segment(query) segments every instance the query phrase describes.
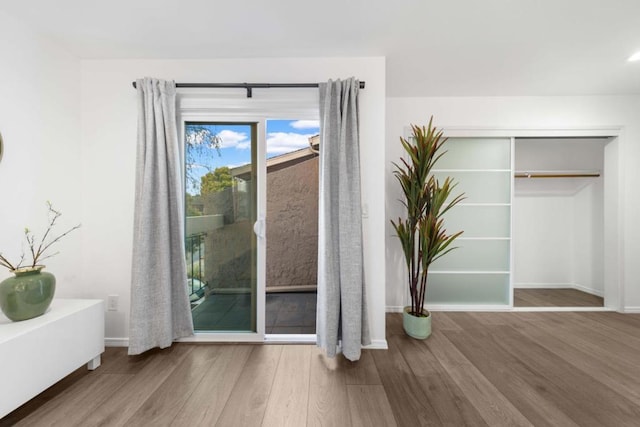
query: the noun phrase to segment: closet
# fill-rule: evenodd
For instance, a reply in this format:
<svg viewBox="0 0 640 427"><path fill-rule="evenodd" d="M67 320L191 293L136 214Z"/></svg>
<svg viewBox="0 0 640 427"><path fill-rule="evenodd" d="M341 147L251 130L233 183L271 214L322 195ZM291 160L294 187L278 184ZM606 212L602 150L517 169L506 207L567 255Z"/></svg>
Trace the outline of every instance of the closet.
<svg viewBox="0 0 640 427"><path fill-rule="evenodd" d="M512 225L514 306L602 306L604 292L604 155L607 138L516 138L514 145L514 186L512 204Z"/></svg>

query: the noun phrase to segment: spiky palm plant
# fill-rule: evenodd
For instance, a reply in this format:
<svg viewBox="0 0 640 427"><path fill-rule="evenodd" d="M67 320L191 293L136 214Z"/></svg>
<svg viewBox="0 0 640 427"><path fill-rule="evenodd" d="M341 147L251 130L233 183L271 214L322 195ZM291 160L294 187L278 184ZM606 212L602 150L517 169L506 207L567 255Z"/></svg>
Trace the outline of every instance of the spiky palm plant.
<svg viewBox="0 0 640 427"><path fill-rule="evenodd" d="M434 165L446 152L441 150L446 140L442 135L442 131L436 129L432 124L432 116L427 127L411 125L412 135L409 140L401 137L400 141L407 154L407 159L401 159L401 164L393 163L396 169L394 174L401 186L405 198L401 201L407 210L406 219L398 218L397 222L391 220L402 246L408 271L408 284L411 297L411 314L415 316L424 316L424 306L429 266L436 260L454 249L451 244L463 231L448 235L444 226L443 214L464 199L464 193L451 198L451 194L456 185L449 176L442 184L430 173Z"/></svg>

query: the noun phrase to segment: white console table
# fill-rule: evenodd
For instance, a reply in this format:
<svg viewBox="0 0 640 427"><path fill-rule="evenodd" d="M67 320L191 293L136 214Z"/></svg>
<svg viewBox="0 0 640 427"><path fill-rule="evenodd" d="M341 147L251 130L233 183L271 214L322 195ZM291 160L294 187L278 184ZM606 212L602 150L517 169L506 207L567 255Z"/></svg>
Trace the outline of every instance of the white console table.
<svg viewBox="0 0 640 427"><path fill-rule="evenodd" d="M0 418L17 408L86 363L91 371L100 365L100 356L104 351L104 301L97 300L54 299L48 311L40 317L13 323L0 312Z"/></svg>

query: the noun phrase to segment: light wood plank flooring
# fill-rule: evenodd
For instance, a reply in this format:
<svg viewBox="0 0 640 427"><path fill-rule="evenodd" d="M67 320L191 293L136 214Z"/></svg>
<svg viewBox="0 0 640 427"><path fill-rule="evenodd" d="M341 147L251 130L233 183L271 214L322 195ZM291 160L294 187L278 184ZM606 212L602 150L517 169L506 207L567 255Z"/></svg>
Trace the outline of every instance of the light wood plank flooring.
<svg viewBox="0 0 640 427"><path fill-rule="evenodd" d="M521 289L514 289L514 307L604 307L604 298L574 289L537 289Z"/></svg>
<svg viewBox="0 0 640 427"><path fill-rule="evenodd" d="M360 361L352 364L341 357L327 360L314 346L288 345L178 344L169 349L151 351L142 356L127 357L124 348L108 348L101 367L91 373L82 368L0 421L0 425L37 426L164 426L418 426L638 426L640 422L640 315L605 312L567 312L451 313L433 312L433 335L426 341L413 340L403 334L400 314L387 315L388 350L365 350Z"/></svg>

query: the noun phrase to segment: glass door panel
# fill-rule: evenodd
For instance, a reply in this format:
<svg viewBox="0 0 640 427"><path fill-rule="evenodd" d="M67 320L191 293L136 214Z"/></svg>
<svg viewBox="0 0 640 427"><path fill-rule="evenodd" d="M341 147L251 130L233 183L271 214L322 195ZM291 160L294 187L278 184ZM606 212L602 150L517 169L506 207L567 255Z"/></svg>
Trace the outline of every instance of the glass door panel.
<svg viewBox="0 0 640 427"><path fill-rule="evenodd" d="M512 191L511 138L449 138L445 146L448 153L439 160L434 175L442 182L447 177L452 177L457 185L452 195L465 192L465 199L443 216L447 229L453 231L464 230L464 234L454 242L455 250L434 262L430 269L427 299L434 304L510 305L511 237L511 195Z"/></svg>
<svg viewBox="0 0 640 427"><path fill-rule="evenodd" d="M449 138L445 145L447 154L437 161L437 169L475 170L490 170L494 169L501 170L510 170L511 164L510 139L501 138Z"/></svg>
<svg viewBox="0 0 640 427"><path fill-rule="evenodd" d="M199 332L257 332L257 240L253 229L257 219L257 123L187 122L185 126L186 192L186 250L189 293L195 330Z"/></svg>
<svg viewBox="0 0 640 427"><path fill-rule="evenodd" d="M511 199L511 185L512 175L510 170L502 171L481 171L475 170L471 171L457 170L446 171L446 172L434 170L433 174L440 182L444 182L447 177L451 177L457 184L450 197L461 193L465 193L465 197L464 204L471 204L484 203L493 204L509 204Z"/></svg>
<svg viewBox="0 0 640 427"><path fill-rule="evenodd" d="M434 272L429 274L426 299L432 304L448 304L459 305L463 304L476 305L484 304L493 305L504 305L509 304L509 273L477 273L467 274L461 273L439 274Z"/></svg>
<svg viewBox="0 0 640 427"><path fill-rule="evenodd" d="M456 249L447 254L447 256L438 259L431 265L430 270L434 272L441 271L453 271L457 272L474 271L481 271L485 272L494 271L509 272L510 251L510 242L506 239L502 240L486 239L471 240L460 238L453 243Z"/></svg>
<svg viewBox="0 0 640 427"><path fill-rule="evenodd" d="M446 213L445 224L447 230L464 230L463 238L506 238L510 237L510 222L511 210L509 205L469 205L459 204Z"/></svg>

